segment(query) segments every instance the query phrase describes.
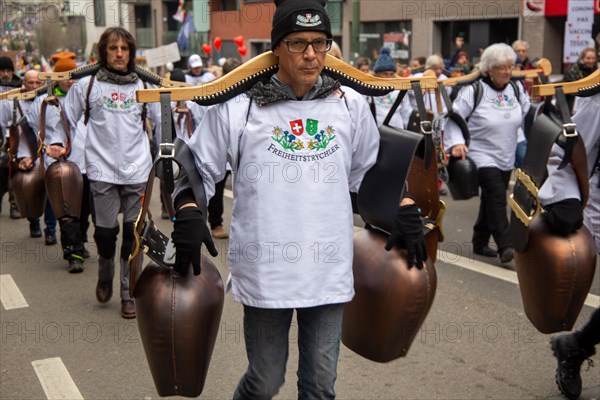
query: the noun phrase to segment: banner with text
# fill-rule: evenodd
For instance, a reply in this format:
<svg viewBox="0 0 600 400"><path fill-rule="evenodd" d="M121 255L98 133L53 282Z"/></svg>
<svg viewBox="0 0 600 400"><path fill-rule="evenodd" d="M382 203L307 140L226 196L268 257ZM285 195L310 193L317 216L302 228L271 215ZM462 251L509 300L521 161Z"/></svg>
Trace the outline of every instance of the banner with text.
<svg viewBox="0 0 600 400"><path fill-rule="evenodd" d="M567 18L565 25L563 60L564 63L575 63L578 59L581 51L589 46L589 40L592 36L592 27L594 19L594 0L569 0Z"/></svg>

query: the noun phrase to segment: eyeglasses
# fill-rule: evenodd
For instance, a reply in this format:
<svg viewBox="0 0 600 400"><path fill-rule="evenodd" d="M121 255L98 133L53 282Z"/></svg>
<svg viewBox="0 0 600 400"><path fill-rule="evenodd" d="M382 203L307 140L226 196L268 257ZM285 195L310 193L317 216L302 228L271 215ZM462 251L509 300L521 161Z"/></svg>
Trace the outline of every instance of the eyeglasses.
<svg viewBox="0 0 600 400"><path fill-rule="evenodd" d="M330 50L332 45L332 39L319 39L314 41L298 40L281 40L286 45L287 49L290 53L304 53L307 49L310 44L316 53L322 53L326 52Z"/></svg>

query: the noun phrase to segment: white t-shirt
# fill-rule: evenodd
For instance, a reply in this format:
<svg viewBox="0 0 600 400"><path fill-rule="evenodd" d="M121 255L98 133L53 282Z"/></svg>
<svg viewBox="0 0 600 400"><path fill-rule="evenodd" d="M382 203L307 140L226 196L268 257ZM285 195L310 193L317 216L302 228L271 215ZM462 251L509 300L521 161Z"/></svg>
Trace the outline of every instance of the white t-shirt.
<svg viewBox="0 0 600 400"><path fill-rule="evenodd" d="M209 82L216 79L216 77L211 73L207 71L203 71L203 73L199 76L192 75L188 73L186 74L185 75L185 81L193 86L197 86L207 82Z"/></svg>
<svg viewBox="0 0 600 400"><path fill-rule="evenodd" d="M228 160L232 166L234 199L228 257L232 275L232 292L235 300L243 304L263 308L295 308L347 302L354 296L352 267L353 253L353 220L349 191L357 191L364 174L375 163L379 144L379 133L366 102L361 95L349 88L343 87L344 97L339 90L322 99L303 101L281 101L259 107L253 103L248 114L249 100L248 95L240 95L224 103L209 108L188 144L194 154L197 167L202 175L208 199L214 192L214 184L224 178Z"/></svg>
<svg viewBox="0 0 600 400"><path fill-rule="evenodd" d="M152 162L151 157L149 139L144 129L141 119L143 104L136 102L136 90L144 89L143 82L139 79L134 83L122 85L95 80L89 99L90 115L87 127L87 136L84 148L86 171L90 180L122 185L143 183L147 181ZM86 106L87 90L91 77L79 79L70 89L65 99L65 108L72 131L82 117ZM159 103L147 103L147 114L156 124L160 119ZM155 140L160 144L159 130L155 129Z"/></svg>
<svg viewBox="0 0 600 400"><path fill-rule="evenodd" d="M401 91L395 90L383 96L377 96L373 97L369 96L365 96L368 102L373 101L375 107L376 121L378 127L382 126L396 99ZM402 100L398 108L392 117L389 124L391 126L403 129L407 127L412 111L412 107L408 98L408 92Z"/></svg>
<svg viewBox="0 0 600 400"><path fill-rule="evenodd" d="M467 124L471 138L468 155L475 163L478 168L487 167L494 167L504 171L513 170L519 129L530 106L529 97L524 91L520 91L521 102L518 101L512 85L508 84L502 91L498 91L481 80L483 96L477 107L473 110L474 89L471 85L461 88L456 99L453 104L454 111L464 118L469 118ZM453 121L448 119L445 125L444 147L448 153L454 145L465 143L460 128Z"/></svg>

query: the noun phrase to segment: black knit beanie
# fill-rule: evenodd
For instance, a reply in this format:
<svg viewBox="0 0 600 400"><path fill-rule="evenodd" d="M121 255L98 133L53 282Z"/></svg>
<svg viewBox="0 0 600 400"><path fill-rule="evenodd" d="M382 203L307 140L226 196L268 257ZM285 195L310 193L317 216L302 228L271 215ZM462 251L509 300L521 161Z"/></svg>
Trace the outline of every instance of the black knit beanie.
<svg viewBox="0 0 600 400"><path fill-rule="evenodd" d="M326 0L275 0L276 8L273 18L271 37L271 50L275 49L279 43L284 37L293 32L308 31L320 31L325 33L328 38L332 38L330 19L325 9Z"/></svg>
<svg viewBox="0 0 600 400"><path fill-rule="evenodd" d="M10 57L2 56L0 58L0 70L4 70L7 69L13 71L14 71L14 65L12 60Z"/></svg>

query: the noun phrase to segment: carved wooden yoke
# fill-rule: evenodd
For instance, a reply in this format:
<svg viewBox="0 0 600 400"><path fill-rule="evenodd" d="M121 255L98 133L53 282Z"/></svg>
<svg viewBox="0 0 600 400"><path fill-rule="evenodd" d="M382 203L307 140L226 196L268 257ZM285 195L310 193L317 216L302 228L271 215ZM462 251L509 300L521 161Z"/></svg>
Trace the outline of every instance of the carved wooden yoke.
<svg viewBox="0 0 600 400"><path fill-rule="evenodd" d="M170 93L171 101L192 100L201 105L210 105L223 102L247 90L259 81L267 79L278 70L278 61L276 56L270 51L253 58L224 76L200 86L185 88L159 89L137 90L137 102L159 102L161 93ZM361 94L379 96L386 94L394 90L412 90L411 82L418 81L423 89L433 89L437 86L436 79L431 77L407 78L395 78L385 79L366 74L346 63L327 54L323 73L338 79L343 85L350 86Z"/></svg>

